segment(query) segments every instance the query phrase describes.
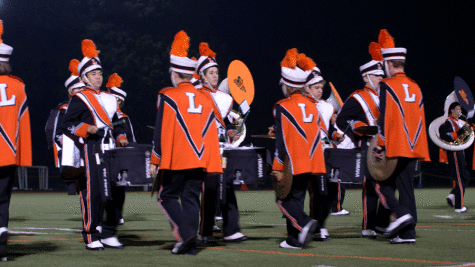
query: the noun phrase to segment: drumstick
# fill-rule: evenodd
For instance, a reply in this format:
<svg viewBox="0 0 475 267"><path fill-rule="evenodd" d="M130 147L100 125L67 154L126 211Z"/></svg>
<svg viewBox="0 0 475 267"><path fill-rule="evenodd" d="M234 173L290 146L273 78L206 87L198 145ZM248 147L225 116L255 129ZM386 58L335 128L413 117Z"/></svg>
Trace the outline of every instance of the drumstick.
<svg viewBox="0 0 475 267"><path fill-rule="evenodd" d="M109 128L113 128L111 127L122 124L126 122L125 119L122 119L118 121L110 124L111 125L107 125L97 128L98 130L102 130L109 127Z"/></svg>

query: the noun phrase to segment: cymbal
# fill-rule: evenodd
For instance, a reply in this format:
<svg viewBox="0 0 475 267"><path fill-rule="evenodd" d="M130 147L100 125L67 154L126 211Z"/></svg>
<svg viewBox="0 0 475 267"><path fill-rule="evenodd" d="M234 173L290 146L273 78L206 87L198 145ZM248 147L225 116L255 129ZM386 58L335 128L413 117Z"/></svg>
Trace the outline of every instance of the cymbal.
<svg viewBox="0 0 475 267"><path fill-rule="evenodd" d="M264 134L266 135L262 134L260 135L251 135L251 137L262 138L276 139L276 138L275 136Z"/></svg>
<svg viewBox="0 0 475 267"><path fill-rule="evenodd" d="M362 126L354 129L354 133L355 132L365 135L376 135L378 132L378 127L376 126Z"/></svg>

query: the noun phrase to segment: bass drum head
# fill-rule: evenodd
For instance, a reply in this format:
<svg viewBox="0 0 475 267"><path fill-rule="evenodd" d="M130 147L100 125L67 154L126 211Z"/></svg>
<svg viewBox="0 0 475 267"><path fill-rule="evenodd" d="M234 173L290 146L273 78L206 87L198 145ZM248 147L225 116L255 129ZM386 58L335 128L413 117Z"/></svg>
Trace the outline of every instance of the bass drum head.
<svg viewBox="0 0 475 267"><path fill-rule="evenodd" d="M287 197L290 192L292 184L293 179L291 162L290 161L288 157L286 157L284 162L283 171L283 178L281 181L277 181L275 177L272 177L273 187L275 191L277 199L282 200Z"/></svg>
<svg viewBox="0 0 475 267"><path fill-rule="evenodd" d="M386 158L386 151L382 151L383 159L378 159L374 156L372 152L377 145L377 135L371 139L370 146L367 152L367 166L370 173L373 178L378 181L383 181L389 178L393 173L396 167L398 160L397 158Z"/></svg>

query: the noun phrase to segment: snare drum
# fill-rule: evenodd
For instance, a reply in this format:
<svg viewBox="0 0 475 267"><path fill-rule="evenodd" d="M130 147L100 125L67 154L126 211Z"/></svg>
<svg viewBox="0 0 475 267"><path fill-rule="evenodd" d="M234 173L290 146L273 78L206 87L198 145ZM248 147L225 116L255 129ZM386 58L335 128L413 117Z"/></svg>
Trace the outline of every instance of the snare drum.
<svg viewBox="0 0 475 267"><path fill-rule="evenodd" d="M355 184L363 183L364 176L366 168L366 152L365 152L359 148L350 149L328 148L324 150L324 154L327 173L331 177L330 180L332 182L351 183L357 183Z"/></svg>
<svg viewBox="0 0 475 267"><path fill-rule="evenodd" d="M112 184L119 186L135 186L152 185L154 180L150 173L150 161L152 145L135 144L125 147L115 148L104 152L104 163L106 166L109 178Z"/></svg>
<svg viewBox="0 0 475 267"><path fill-rule="evenodd" d="M267 178L267 165L266 167L267 152L265 148L261 147L240 147L236 148L223 150L223 158L224 176L227 181L232 181L235 185L244 183L248 184L259 183L264 183Z"/></svg>

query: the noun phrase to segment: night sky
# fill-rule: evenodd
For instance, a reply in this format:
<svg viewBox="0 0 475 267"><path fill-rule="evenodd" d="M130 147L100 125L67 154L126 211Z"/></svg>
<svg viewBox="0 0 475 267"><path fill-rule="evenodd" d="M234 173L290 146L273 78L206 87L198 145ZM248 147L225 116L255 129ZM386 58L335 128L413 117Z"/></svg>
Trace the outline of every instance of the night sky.
<svg viewBox="0 0 475 267"><path fill-rule="evenodd" d="M272 110L273 104L283 97L279 84L280 74L280 63L287 50L294 47L314 59L326 80L333 83L344 101L352 91L364 87L358 67L371 60L368 50L369 43L377 40L379 30L386 28L395 40L396 46L408 48L406 73L419 84L424 94L427 126L433 120L443 114L443 104L447 95L453 90L453 80L455 76L462 76L471 88L475 88L474 63L474 24L473 7L460 4L454 6L453 1L438 1L433 4L413 3L419 1L363 1L324 1L223 1L215 0L193 1L142 1L133 2L167 6L166 12L157 12L161 22L148 25L144 30L161 36L164 42L163 64L154 67L162 73L163 79L157 79L153 86L134 88L134 77L141 74L133 66L121 65L119 75L130 77L121 87L128 93L124 112L128 114L137 130L137 138L140 143L151 143L152 131L145 126L154 124L156 94L163 87L170 85L167 72L169 67L165 49L169 49L174 35L180 30L185 30L191 38L191 56L198 57L198 44L206 41L216 53L221 75L220 80L225 78L227 67L232 60L239 59L247 65L253 75L255 86L255 96L247 123L248 134L266 134L268 126L273 124ZM72 58L82 59L80 41L87 38L94 39L81 29L93 23L89 20L73 22L60 18L78 17L80 10L64 10L60 1L18 0L0 0L0 17L4 24L3 42L15 48L11 59L13 74L24 80L29 101L33 141L33 165L53 165L52 153L47 151L44 128L50 110L67 97L64 81L69 77L68 64ZM132 48L114 56L103 50L99 56L103 64L106 81L115 66L107 66L111 56L124 57L134 53ZM118 14L110 17L110 24L114 25L119 19L131 24L142 23L140 16L128 17ZM438 160L437 147L429 140L432 160ZM128 1L113 1L119 9ZM326 85L323 98L328 97L330 88ZM108 45L102 39L101 44Z"/></svg>

